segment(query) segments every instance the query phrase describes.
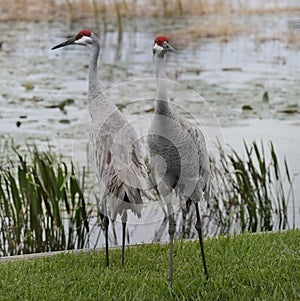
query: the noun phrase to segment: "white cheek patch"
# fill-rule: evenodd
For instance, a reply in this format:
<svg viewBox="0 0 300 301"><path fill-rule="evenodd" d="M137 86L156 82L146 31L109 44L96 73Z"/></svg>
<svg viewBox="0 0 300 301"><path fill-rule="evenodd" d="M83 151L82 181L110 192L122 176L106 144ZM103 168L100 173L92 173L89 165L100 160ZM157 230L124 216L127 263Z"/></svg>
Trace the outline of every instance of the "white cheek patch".
<svg viewBox="0 0 300 301"><path fill-rule="evenodd" d="M91 44L91 42L92 42L90 37L86 36L82 36L82 37L74 42L75 43L80 45L84 45Z"/></svg>
<svg viewBox="0 0 300 301"><path fill-rule="evenodd" d="M155 43L153 47L153 51L156 53L160 53L164 50L163 47L162 47Z"/></svg>

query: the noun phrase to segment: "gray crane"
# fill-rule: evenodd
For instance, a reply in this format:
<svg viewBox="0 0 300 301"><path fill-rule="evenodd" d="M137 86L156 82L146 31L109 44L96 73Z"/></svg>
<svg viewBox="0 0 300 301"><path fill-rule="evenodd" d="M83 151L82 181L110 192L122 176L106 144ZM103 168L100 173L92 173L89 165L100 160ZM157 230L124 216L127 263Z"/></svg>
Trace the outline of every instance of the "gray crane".
<svg viewBox="0 0 300 301"><path fill-rule="evenodd" d="M176 228L172 203L172 191L178 193L183 200L189 203L194 203L196 211L196 222L195 227L198 233L201 252L206 279L208 279L208 274L205 257L202 234L202 229L200 216L198 202L204 199L208 201L209 197L210 183L210 169L209 158L205 138L200 128L194 126L191 122L179 115L174 104L168 101L167 92L167 79L165 69L166 56L168 52L175 52L175 49L169 44L168 39L164 36L159 36L154 40L153 53L156 69L157 87L154 117L147 138L149 147L150 155L154 171L154 175L157 180L157 188L166 204L169 222L170 250L170 266L169 283L172 288L173 268L173 241Z"/></svg>
<svg viewBox="0 0 300 301"><path fill-rule="evenodd" d="M100 45L99 40L94 33L88 30L84 30L79 32L76 36L64 42L53 47L52 50L69 45L80 45L87 46L90 50L89 77L88 100L88 105L92 123L90 134L89 148L91 157L101 190L100 200L98 203L98 208L105 234L106 258L106 265L109 266L108 245L108 237L109 217L113 222L119 213L122 221L122 255L121 264L124 265L124 259L125 237L127 218L127 210L131 210L137 217L141 217L141 208L142 204L141 189L144 185L145 169L141 148L138 141L136 133L133 128L110 99L106 95L99 81L97 67Z"/></svg>

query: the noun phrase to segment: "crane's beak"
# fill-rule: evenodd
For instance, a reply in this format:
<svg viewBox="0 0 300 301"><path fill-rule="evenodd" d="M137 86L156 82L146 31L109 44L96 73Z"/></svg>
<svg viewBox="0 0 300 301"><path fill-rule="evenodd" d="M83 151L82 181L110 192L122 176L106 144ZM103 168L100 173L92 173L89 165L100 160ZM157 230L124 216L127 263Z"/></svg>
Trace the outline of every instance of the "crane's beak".
<svg viewBox="0 0 300 301"><path fill-rule="evenodd" d="M170 52L175 53L176 51L177 50L168 43L169 42L164 42L163 47L167 52Z"/></svg>
<svg viewBox="0 0 300 301"><path fill-rule="evenodd" d="M51 50L52 50L63 47L69 45L75 44L76 37L74 37L70 39L51 48Z"/></svg>

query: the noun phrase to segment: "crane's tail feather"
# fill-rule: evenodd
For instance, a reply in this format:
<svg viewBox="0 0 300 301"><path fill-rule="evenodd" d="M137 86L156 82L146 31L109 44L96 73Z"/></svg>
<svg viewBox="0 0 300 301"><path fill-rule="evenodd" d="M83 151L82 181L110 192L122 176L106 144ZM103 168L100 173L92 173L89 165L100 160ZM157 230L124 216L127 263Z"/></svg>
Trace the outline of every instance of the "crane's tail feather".
<svg viewBox="0 0 300 301"><path fill-rule="evenodd" d="M108 216L113 222L119 213L123 222L127 222L124 217L125 216L124 211L131 210L139 219L141 216L141 212L143 201L142 202L141 192L139 189L127 186L123 183L120 187L118 187L117 191L110 191L107 189L102 197L100 202L98 204L98 209L100 218L104 216Z"/></svg>

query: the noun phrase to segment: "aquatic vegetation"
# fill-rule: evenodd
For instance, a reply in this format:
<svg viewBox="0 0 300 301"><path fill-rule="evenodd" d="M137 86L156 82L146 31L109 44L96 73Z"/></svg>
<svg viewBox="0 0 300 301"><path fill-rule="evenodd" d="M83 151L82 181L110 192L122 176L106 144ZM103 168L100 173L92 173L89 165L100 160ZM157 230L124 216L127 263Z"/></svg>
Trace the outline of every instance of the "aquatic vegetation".
<svg viewBox="0 0 300 301"><path fill-rule="evenodd" d="M289 201L293 201L291 192L293 183L286 159L282 162L279 161L273 143L269 142L267 154L265 148L263 141L259 145L255 140L249 145L244 141L245 158L231 148L227 152L219 146L220 154L220 160L214 162L215 168L215 184L218 189L209 205L213 219L219 226L218 233L229 233L233 228L237 228L243 231L249 231L253 232L262 231L282 230L289 227L287 207Z"/></svg>
<svg viewBox="0 0 300 301"><path fill-rule="evenodd" d="M239 2L232 0L221 0L191 1L173 0L165 1L119 0L113 0L101 1L93 0L85 1L81 0L51 1L42 1L32 0L30 6L24 1L16 1L7 3L2 1L4 8L0 20L26 20L65 19L67 16L72 21L93 16L97 21L104 16L115 14L115 10L120 8L123 16L128 17L161 16L166 17L184 17L188 15L200 16L218 14L231 14L236 12L240 14L256 14L286 12L292 12L299 7L293 1L288 1L283 5L278 5L277 0L272 3L267 3L264 1L257 2L254 6L251 2ZM120 6L117 9L116 5Z"/></svg>
<svg viewBox="0 0 300 301"><path fill-rule="evenodd" d="M93 247L97 245L101 231L98 225L91 223L93 207L87 205L84 194L87 184L85 171L79 184L73 163L68 164L51 152L41 152L34 146L25 156L15 149L14 155L8 152L12 145L8 141L1 144L0 189L0 256L42 252L78 248ZM295 212L295 204L293 190L293 179L286 160L280 162L272 142L268 144L268 153L263 143L253 142L249 145L244 141L244 157L231 148L224 150L219 144L219 158L211 159L213 188L213 193L209 204L202 204L202 218L204 234L208 236L231 233L235 231L247 231L256 232L288 229L294 227L295 219L291 223L288 219L288 205L291 201ZM184 206L176 213L177 227L177 237L192 238L195 234L194 225L196 216L192 206ZM167 230L168 222L167 214L155 231L154 241L159 241ZM98 236L95 242L90 242L90 234L98 227ZM112 244L118 244L115 229L113 228ZM154 190L152 202L160 198L158 192Z"/></svg>
<svg viewBox="0 0 300 301"><path fill-rule="evenodd" d="M21 155L18 151L14 151L17 158L14 163L11 156L8 164L2 164L0 171L0 256L23 254L79 248L83 248L87 240L87 236L89 232L89 213L87 210L83 192L75 176L75 172L73 164L68 165L48 152L39 152L35 147L28 155Z"/></svg>
<svg viewBox="0 0 300 301"><path fill-rule="evenodd" d="M245 157L242 156L233 149L225 150L219 144L219 159L211 158L213 192L209 204L204 204L202 210L202 221L205 235L215 235L232 233L234 231L244 231L257 232L277 230L281 230L289 228L288 213L288 205L290 201L294 203L293 192L293 182L286 159L282 162L279 161L272 142L269 143L269 152L265 153L265 147L262 141L260 145L254 140L250 145L244 142ZM179 237L188 238L194 237L195 233L194 226L196 218L193 207L187 206L180 209L177 213L177 220L179 220L177 231ZM167 217L161 224L159 229L156 233L156 241L161 238L167 225Z"/></svg>

